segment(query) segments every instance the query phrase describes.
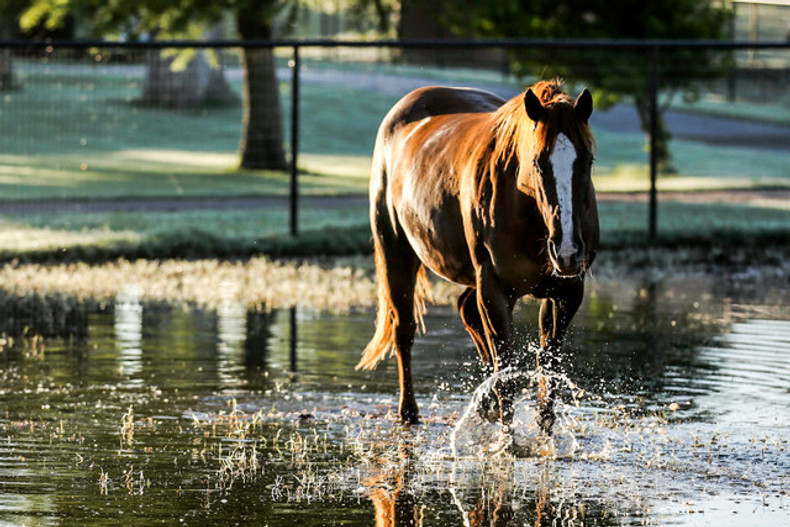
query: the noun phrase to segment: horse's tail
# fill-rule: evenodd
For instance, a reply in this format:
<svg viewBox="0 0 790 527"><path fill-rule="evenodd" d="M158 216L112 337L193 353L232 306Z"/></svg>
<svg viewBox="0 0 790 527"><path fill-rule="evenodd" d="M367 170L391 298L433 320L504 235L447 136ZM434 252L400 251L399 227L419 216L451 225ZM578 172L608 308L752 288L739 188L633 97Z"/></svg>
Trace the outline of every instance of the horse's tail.
<svg viewBox="0 0 790 527"><path fill-rule="evenodd" d="M385 257L378 241L376 241L374 252L376 275L378 286L378 302L376 326L375 334L364 350L356 369L375 369L378 363L387 356L396 353L396 331L399 321L399 315L392 302L392 294L388 283ZM420 265L416 275L414 295L414 317L419 329L424 332L424 315L426 311L426 300L432 301L430 285L424 266Z"/></svg>

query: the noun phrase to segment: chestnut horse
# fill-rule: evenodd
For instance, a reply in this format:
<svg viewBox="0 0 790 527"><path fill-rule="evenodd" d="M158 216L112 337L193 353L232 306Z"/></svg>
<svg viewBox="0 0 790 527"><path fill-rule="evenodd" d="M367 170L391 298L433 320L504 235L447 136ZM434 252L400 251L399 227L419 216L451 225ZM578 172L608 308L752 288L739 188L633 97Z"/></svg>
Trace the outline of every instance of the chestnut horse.
<svg viewBox="0 0 790 527"><path fill-rule="evenodd" d="M555 387L548 374L554 369L567 327L582 301L585 274L594 260L599 240L597 205L591 177L594 141L588 122L594 104L586 88L575 101L563 92L560 81L541 81L507 102L491 93L473 89L431 87L415 90L396 103L380 125L374 151L370 190L370 220L373 235L378 292L378 309L375 333L356 368L373 369L388 353L397 355L400 388L399 415L402 422L418 422L418 411L411 380L411 350L416 328L421 325L429 286L424 268L466 287L457 302L460 315L483 361L489 363L495 372L517 364L512 313L517 300L526 295L542 299L539 318L540 348L536 361L540 373L538 422L548 434L554 421L553 403ZM499 387L497 414L505 426L510 425L515 387Z"/></svg>

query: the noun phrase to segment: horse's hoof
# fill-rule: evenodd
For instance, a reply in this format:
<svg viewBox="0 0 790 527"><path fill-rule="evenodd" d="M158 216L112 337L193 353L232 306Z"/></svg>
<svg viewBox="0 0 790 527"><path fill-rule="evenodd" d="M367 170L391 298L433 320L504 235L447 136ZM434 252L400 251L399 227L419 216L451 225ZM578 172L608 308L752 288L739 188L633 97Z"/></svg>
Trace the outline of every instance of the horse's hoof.
<svg viewBox="0 0 790 527"><path fill-rule="evenodd" d="M415 425L420 423L419 415L417 410L405 409L400 409L399 412L399 418L401 423L405 425Z"/></svg>
<svg viewBox="0 0 790 527"><path fill-rule="evenodd" d="M477 412L481 419L491 424L499 422L501 414L499 407L499 404L496 398L491 396L482 397L477 406Z"/></svg>
<svg viewBox="0 0 790 527"><path fill-rule="evenodd" d="M538 412L537 421L540 429L547 437L552 435L552 431L556 418L553 412L549 414L542 412Z"/></svg>

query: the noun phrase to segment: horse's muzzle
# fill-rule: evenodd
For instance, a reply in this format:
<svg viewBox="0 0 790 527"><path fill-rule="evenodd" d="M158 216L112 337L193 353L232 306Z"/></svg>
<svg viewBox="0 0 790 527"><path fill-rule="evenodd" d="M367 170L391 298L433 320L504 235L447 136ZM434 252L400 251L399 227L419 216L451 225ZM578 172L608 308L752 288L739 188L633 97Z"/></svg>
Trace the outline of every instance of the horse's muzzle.
<svg viewBox="0 0 790 527"><path fill-rule="evenodd" d="M574 243L571 251L566 254L559 254L556 245L552 240L548 240L547 245L549 256L554 269L555 274L564 277L575 277L581 274L584 269L584 243Z"/></svg>

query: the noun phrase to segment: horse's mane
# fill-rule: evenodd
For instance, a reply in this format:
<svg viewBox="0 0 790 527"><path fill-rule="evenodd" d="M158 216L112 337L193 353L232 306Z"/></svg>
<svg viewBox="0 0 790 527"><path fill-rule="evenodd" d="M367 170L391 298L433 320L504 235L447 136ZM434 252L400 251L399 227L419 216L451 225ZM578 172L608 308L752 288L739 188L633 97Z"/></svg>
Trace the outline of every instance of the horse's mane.
<svg viewBox="0 0 790 527"><path fill-rule="evenodd" d="M530 159L547 149L561 127L561 121L567 116L567 111L549 111L545 120L535 124L527 115L524 104L524 92L508 101L492 114L494 137L493 160L509 162L515 154L521 160ZM563 89L563 82L559 79L540 81L529 87L547 109L559 106L571 110L575 102ZM566 127L574 142L579 142L589 149L593 149L593 136L585 122L573 127Z"/></svg>
<svg viewBox="0 0 790 527"><path fill-rule="evenodd" d="M470 148L462 149L470 154L470 167L477 172L478 182L478 196L482 196L484 186L488 183L492 183L495 191L497 174L504 167L511 167L514 160L518 165L518 170L531 170L532 160L538 157L542 151L552 148L554 140L561 129L565 129L572 141L583 145L592 152L594 148L594 138L587 123L573 119L574 126L567 126L569 112L573 112L574 100L563 89L563 83L561 79L536 82L529 87L548 111L545 119L536 123L528 117L524 103L525 91L512 98L490 114L488 119L481 121L467 133L465 140ZM495 196L492 196L491 210Z"/></svg>

